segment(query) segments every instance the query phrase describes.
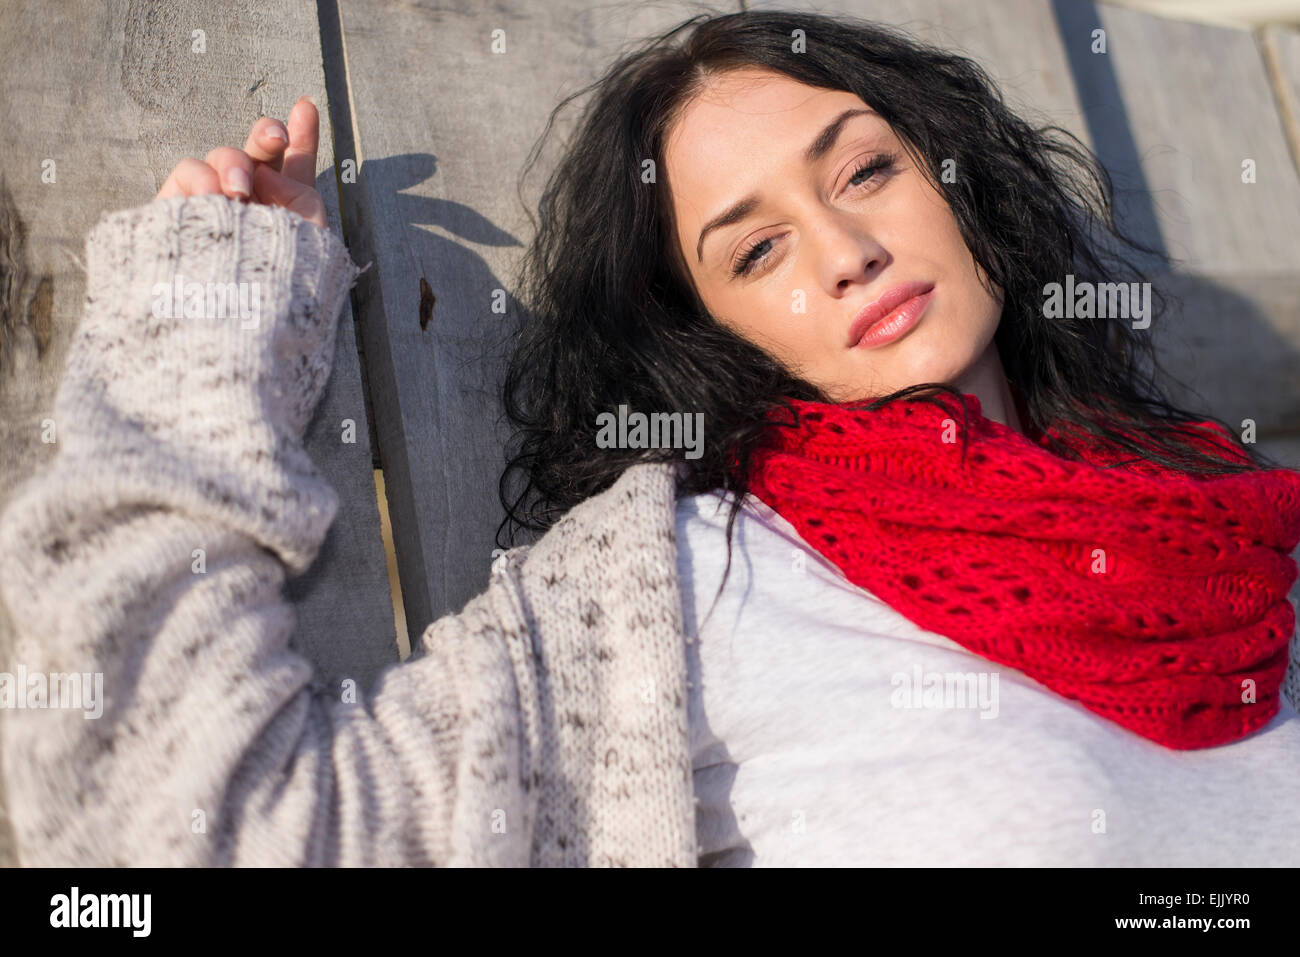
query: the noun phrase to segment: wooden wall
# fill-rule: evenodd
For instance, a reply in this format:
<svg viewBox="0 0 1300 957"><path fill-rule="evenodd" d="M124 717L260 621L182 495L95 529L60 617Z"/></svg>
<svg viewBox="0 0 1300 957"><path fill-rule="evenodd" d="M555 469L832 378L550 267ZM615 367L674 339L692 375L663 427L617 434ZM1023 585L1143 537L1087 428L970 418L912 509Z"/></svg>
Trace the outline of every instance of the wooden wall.
<svg viewBox="0 0 1300 957"><path fill-rule="evenodd" d="M497 396L502 325L514 317L513 278L531 231L515 182L555 103L591 80L628 44L698 13L736 11L742 4L530 2L428 4L394 0L104 2L54 5L33 0L0 0L0 306L0 497L55 452L39 440L84 295L83 237L103 212L148 202L179 158L242 142L258 115L283 117L300 93L313 95L323 114L318 187L358 263L372 262L342 319L330 387L309 432L309 451L341 496L341 509L316 565L289 586L301 619L294 641L330 681L357 676L365 686L397 653L371 464L383 466L410 641L486 587L501 510L496 493L505 439ZM1161 282L1186 301L1183 317L1155 330L1167 365L1192 388L1183 401L1232 421L1253 418L1267 449L1300 467L1300 244L1295 241L1300 202L1300 34L1280 27L1253 33L1187 23L1075 0L850 0L813 4L789 0L771 6L854 15L903 26L920 37L971 54L988 68L1019 110L1072 131L1097 151L1122 187L1122 212L1135 234L1181 261ZM524 192L532 206L554 158L555 137ZM419 324L421 278L437 297L432 322ZM0 863L13 862L0 800ZM9 624L0 608L0 663L8 658ZM357 443L339 441L344 419L357 422ZM1106 31L1107 53L1091 51L1096 28ZM1245 160L1255 163L1256 182L1241 181ZM56 182L41 180L45 161L55 161ZM569 131L573 108L560 118L558 139ZM493 52L494 30L504 31L505 52ZM202 30L207 50L194 52L195 30Z"/></svg>

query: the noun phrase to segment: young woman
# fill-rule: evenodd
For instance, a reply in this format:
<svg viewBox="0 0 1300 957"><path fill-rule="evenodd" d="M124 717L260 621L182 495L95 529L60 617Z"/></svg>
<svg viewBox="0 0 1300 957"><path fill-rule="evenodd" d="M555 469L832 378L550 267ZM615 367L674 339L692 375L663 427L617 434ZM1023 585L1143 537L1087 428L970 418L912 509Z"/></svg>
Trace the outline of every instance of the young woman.
<svg viewBox="0 0 1300 957"><path fill-rule="evenodd" d="M614 482L633 461L677 461L682 481L675 528L690 654L691 728L702 860L721 863L1229 863L1240 850L1258 861L1300 860L1300 842L1254 839L1286 830L1285 781L1300 768L1300 729L1290 700L1261 704L1285 675L1295 613L1284 597L1296 574L1289 555L1300 533L1295 477L1231 438L1203 445L1197 417L1165 401L1150 335L1164 313L1158 294L1149 326L1100 309L1066 318L1052 308L1051 287L1149 289L1125 249L1153 255L1116 226L1108 174L1068 133L1035 129L1010 112L978 65L868 23L776 12L744 13L683 25L606 74L546 192L522 296L535 308L515 353L505 397L523 444L511 466L528 477L528 501L502 498L516 524L536 528ZM595 448L600 413L619 408L704 414L705 441L698 457L673 449ZM733 537L746 567L732 583Z"/></svg>
<svg viewBox="0 0 1300 957"><path fill-rule="evenodd" d="M545 534L508 552L482 596L429 626L418 649L357 701L312 683L309 665L286 648L293 618L277 587L310 564L338 504L301 452L301 436L328 370L334 320L355 271L310 188L317 118L309 103L290 115L287 153L262 119L245 146L179 165L155 204L105 217L88 242L91 297L56 410L65 437L51 471L23 488L0 521L0 585L18 627L17 651L31 671L103 673L102 717L37 707L3 722L12 816L24 862L392 864L1300 864L1286 796L1300 766L1300 717L1281 691L1296 614L1287 600L1300 533L1300 475L1268 465L1219 423L1174 408L1161 396L1148 337L1104 309L1051 309L1045 289L1146 281L1123 257L1106 176L1085 149L1015 118L976 65L863 21L749 12L690 21L617 62L603 78L545 194L520 293L529 306L503 393L519 439L501 488L509 520ZM251 328L153 316L143 289L176 273L213 282L259 276L272 288L269 320ZM703 445L660 448L601 432L625 413L704 418ZM517 498L505 492L511 471L527 480Z"/></svg>

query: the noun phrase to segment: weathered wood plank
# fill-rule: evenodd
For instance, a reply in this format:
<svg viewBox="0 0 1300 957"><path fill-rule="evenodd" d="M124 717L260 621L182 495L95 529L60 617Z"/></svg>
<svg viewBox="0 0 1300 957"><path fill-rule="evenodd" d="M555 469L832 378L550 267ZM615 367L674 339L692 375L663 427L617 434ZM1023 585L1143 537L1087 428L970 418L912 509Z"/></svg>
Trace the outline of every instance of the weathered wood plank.
<svg viewBox="0 0 1300 957"><path fill-rule="evenodd" d="M1152 328L1160 361L1189 388L1172 387L1174 399L1189 408L1208 410L1241 430L1244 419L1253 420L1260 440L1300 436L1300 275L1254 272L1224 274L1216 273L1172 273L1159 277L1160 289L1184 301L1182 314Z"/></svg>
<svg viewBox="0 0 1300 957"><path fill-rule="evenodd" d="M1257 36L1278 104L1281 122L1287 137L1294 163L1300 170L1300 30L1279 25L1270 25L1257 32Z"/></svg>
<svg viewBox="0 0 1300 957"><path fill-rule="evenodd" d="M81 267L85 234L103 212L148 203L178 160L224 144L242 146L250 126L263 113L285 118L297 96L308 93L328 116L315 4L302 0L262 7L232 0L156 4L133 0L70 6L18 0L6 3L0 41L0 164L17 219L26 226L25 259L31 278L4 303L22 311L6 322L0 381L0 505L14 485L54 454L56 446L40 442L40 424L50 411L70 340L79 320L86 279ZM364 688L385 664L398 660L351 307L341 317L332 377L307 436L307 450L340 497L340 510L313 569L286 589L296 601L299 623L292 644L314 661L321 678L332 683L351 676ZM330 126L322 124L318 184L336 232L340 222ZM0 820L0 864L13 862L7 829ZM12 623L4 616L0 656L8 664ZM356 422L356 444L340 442L343 419ZM54 162L55 182L42 183L43 162ZM203 30L206 52L193 49L195 30ZM48 330L48 342L39 348L37 330ZM32 297L43 276L49 278L42 295Z"/></svg>
<svg viewBox="0 0 1300 957"><path fill-rule="evenodd" d="M1143 177L1156 197L1158 219L1169 252L1183 261L1180 271L1241 274L1300 273L1300 244L1295 243L1295 217L1300 208L1300 187L1258 47L1251 32L1180 21L1101 4L1095 17L1106 31L1108 54L1088 54L1096 69L1075 75L1084 111L1093 117L1124 110L1138 157L1114 159L1116 163L1140 158L1141 170L1129 168L1121 172ZM1107 68L1114 70L1124 101L1092 96L1094 77ZM1243 182L1243 163L1254 162L1255 182ZM1090 37L1079 35L1069 41L1086 46Z"/></svg>
<svg viewBox="0 0 1300 957"><path fill-rule="evenodd" d="M433 8L385 0L338 5L351 104L347 116L335 115L335 128L355 138L358 181L341 185L345 217L359 226L357 254L377 263L357 286L364 348L412 645L432 620L460 608L487 585L498 523L504 514L497 495L506 433L494 387L501 373L501 355L491 348L515 310L510 280L532 232L514 187L530 151L558 100L596 78L624 41L664 30L700 11L690 4L594 6L583 0L476 10L467 4ZM419 322L420 279L427 279L437 302L425 330ZM528 182L533 206L550 167L543 159ZM492 310L497 289L508 303L506 316ZM493 53L493 30L503 29L504 53ZM552 151L577 108L557 124Z"/></svg>

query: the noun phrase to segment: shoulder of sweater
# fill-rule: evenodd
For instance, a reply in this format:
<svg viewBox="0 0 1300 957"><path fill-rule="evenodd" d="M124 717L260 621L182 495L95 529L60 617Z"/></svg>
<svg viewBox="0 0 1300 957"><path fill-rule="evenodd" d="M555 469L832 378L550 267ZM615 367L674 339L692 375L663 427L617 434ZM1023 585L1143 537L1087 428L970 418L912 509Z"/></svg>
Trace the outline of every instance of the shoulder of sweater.
<svg viewBox="0 0 1300 957"><path fill-rule="evenodd" d="M517 575L524 589L553 588L561 581L596 591L612 579L645 567L675 574L676 547L675 540L677 464L671 463L639 463L630 467L607 489L575 505L535 543L508 550L496 574L508 569Z"/></svg>
<svg viewBox="0 0 1300 957"><path fill-rule="evenodd" d="M522 645L534 667L518 682L526 727L537 729L535 752L557 769L543 781L542 807L555 815L570 814L579 793L585 797L580 814L589 842L587 859L604 864L694 866L697 860L693 815L687 672L675 536L678 467L675 463L639 463L628 468L609 488L575 505L533 545L510 550L496 590L531 641ZM570 861L547 843L542 854ZM546 780L558 781L558 792L546 788ZM535 672L536 686L526 683Z"/></svg>

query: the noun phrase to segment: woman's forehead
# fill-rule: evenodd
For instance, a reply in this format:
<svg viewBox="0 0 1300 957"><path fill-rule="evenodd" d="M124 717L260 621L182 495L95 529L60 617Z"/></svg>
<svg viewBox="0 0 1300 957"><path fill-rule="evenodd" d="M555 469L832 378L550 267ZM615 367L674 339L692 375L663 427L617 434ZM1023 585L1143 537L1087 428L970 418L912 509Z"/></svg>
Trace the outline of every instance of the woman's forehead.
<svg viewBox="0 0 1300 957"><path fill-rule="evenodd" d="M673 199L700 208L696 215L703 216L717 204L790 163L804 164L803 156L830 124L849 111L860 111L842 120L841 140L877 128L887 132L890 126L853 92L812 87L780 73L748 71L711 78L710 85L683 108L665 143L665 164Z"/></svg>

